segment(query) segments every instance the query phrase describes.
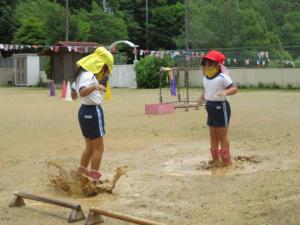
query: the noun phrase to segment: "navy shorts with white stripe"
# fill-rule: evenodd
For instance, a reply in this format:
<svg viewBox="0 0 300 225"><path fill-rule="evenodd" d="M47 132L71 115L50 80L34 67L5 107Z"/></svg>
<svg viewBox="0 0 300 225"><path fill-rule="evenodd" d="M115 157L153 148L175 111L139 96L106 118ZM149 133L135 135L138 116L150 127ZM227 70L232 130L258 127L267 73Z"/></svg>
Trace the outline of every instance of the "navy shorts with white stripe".
<svg viewBox="0 0 300 225"><path fill-rule="evenodd" d="M206 104L206 108L208 115L207 120L207 124L208 126L217 127L228 127L230 119L231 113L230 105L228 101L207 101Z"/></svg>
<svg viewBox="0 0 300 225"><path fill-rule="evenodd" d="M92 140L97 138L102 137L105 135L105 128L104 115L102 107L99 105L81 105L81 106L78 113L78 117L82 133L84 137L89 139Z"/></svg>

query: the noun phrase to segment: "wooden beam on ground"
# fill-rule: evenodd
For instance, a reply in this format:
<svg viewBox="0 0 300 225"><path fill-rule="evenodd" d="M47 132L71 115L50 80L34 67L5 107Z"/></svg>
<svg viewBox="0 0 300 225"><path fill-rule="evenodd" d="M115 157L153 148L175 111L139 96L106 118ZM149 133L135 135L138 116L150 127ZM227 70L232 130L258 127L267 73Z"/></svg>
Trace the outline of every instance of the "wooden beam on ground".
<svg viewBox="0 0 300 225"><path fill-rule="evenodd" d="M14 198L9 205L9 207L20 207L25 205L24 199L28 199L45 203L59 206L72 209L72 210L69 216L68 221L70 223L85 219L85 216L82 210L80 205L68 202L55 199L52 199L47 197L21 192L15 192L14 194Z"/></svg>
<svg viewBox="0 0 300 225"><path fill-rule="evenodd" d="M91 207L89 213L88 217L87 217L85 225L93 225L101 223L103 223L103 219L100 217L103 216L109 217L113 218L131 223L141 225L164 225L164 224L140 218L112 211L98 209L93 207Z"/></svg>

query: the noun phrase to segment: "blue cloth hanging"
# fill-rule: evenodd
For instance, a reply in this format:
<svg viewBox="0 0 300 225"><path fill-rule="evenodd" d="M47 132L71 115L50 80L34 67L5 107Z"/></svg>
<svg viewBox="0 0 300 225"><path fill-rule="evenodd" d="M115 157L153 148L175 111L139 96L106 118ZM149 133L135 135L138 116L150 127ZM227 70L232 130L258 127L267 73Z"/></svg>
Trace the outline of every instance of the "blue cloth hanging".
<svg viewBox="0 0 300 225"><path fill-rule="evenodd" d="M173 70L172 70L170 71L169 71L170 88L171 96L176 96L176 76Z"/></svg>

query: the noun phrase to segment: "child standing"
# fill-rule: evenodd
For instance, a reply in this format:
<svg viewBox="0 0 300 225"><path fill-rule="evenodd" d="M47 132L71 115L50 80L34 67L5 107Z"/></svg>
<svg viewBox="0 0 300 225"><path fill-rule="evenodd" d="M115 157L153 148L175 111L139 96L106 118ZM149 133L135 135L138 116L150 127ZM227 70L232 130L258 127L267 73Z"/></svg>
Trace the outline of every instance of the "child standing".
<svg viewBox="0 0 300 225"><path fill-rule="evenodd" d="M94 181L99 181L101 174L99 170L104 149L103 137L105 133L104 120L104 115L102 107L102 97L101 93L106 91L105 85L100 82L107 79L108 75L112 73L113 59L112 54L103 47L98 47L95 52L77 61L78 70L75 74L74 81L72 85L72 99L74 100L80 97L81 106L78 113L78 118L82 133L85 140L86 146L81 156L80 165L78 169L79 173L89 176ZM88 166L90 163L90 170L88 170Z"/></svg>
<svg viewBox="0 0 300 225"><path fill-rule="evenodd" d="M204 91L200 97L198 101L198 106L201 105L205 98L206 101L207 119L207 125L209 126L210 140L210 150L212 158L213 163L217 165L221 163L225 166L228 166L232 164L231 160L230 151L230 143L228 133L228 129L231 113L230 104L229 104L227 96L237 93L237 88L227 73L227 69L224 65L225 57L222 53L214 50L210 50L203 58L201 64L204 75L203 80Z"/></svg>

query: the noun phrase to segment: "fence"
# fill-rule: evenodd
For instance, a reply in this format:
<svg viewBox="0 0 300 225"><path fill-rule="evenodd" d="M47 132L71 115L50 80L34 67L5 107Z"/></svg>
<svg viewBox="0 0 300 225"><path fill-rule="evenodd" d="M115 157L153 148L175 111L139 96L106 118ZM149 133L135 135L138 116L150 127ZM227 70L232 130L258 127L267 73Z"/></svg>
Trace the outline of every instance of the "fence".
<svg viewBox="0 0 300 225"><path fill-rule="evenodd" d="M230 75L234 82L239 85L244 86L258 86L262 84L265 85L276 85L283 88L290 86L291 87L295 87L300 88L300 68L280 68L278 69L230 69ZM202 71L198 70L194 70L190 72L189 79L189 85L192 87L197 87L202 86ZM182 79L179 83L183 84L185 82ZM185 77L181 75L181 79Z"/></svg>
<svg viewBox="0 0 300 225"><path fill-rule="evenodd" d="M241 86L258 86L262 84L265 85L276 85L280 87L300 87L300 68L282 68L280 69L230 69L230 75L234 81L236 83ZM137 87L136 80L136 73L133 65L116 65L113 70L112 78L110 79L111 83L111 87L120 87L135 88ZM13 68L0 68L0 85L7 85L14 82L14 72ZM189 72L189 85L192 87L202 87L202 72L199 70L194 70ZM184 84L184 77L182 74L180 77L180 84Z"/></svg>

